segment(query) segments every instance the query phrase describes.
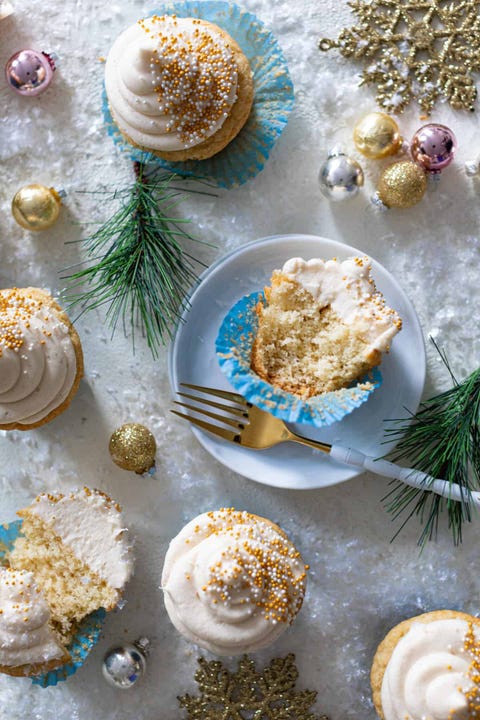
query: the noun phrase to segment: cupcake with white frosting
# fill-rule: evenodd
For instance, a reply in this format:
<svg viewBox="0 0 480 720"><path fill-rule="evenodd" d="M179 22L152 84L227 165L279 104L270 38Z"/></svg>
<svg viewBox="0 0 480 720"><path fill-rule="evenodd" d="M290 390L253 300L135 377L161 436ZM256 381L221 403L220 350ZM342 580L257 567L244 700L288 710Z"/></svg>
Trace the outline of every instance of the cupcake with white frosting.
<svg viewBox="0 0 480 720"><path fill-rule="evenodd" d="M287 261L280 270L273 271L270 287L265 288L265 302L257 303L258 327L252 350L251 366L258 376L275 387L302 398L308 398L347 387L353 382L361 379L374 367L380 364L383 353L388 352L393 338L401 328L402 323L398 313L387 305L383 296L377 288L371 275L371 260L365 256L348 258L344 261L294 258Z"/></svg>
<svg viewBox="0 0 480 720"><path fill-rule="evenodd" d="M375 707L382 720L468 720L477 716L480 705L480 619L464 613L447 610L439 610L408 619L393 628L378 647L372 666L371 679Z"/></svg>
<svg viewBox="0 0 480 720"><path fill-rule="evenodd" d="M42 425L53 419L68 407L79 386L80 380L83 375L83 356L79 336L65 313L47 291L36 288L12 289L0 290L0 429L6 430L15 429L28 430Z"/></svg>
<svg viewBox="0 0 480 720"><path fill-rule="evenodd" d="M228 508L201 514L186 525L171 542L166 555L162 577L165 605L172 623L188 640L218 655L232 655L254 652L274 642L294 620L302 604L306 586L306 567L299 553L282 530L270 521L252 514Z"/></svg>
<svg viewBox="0 0 480 720"><path fill-rule="evenodd" d="M65 495L45 493L37 497L32 504L17 513L22 519L21 533L5 556L9 569L0 576L0 671L12 674L36 675L51 669L51 663L62 664L68 656L68 648L83 619L101 607L108 611L116 608L133 571L132 546L118 505L103 492L86 488ZM14 614L14 610L21 610L23 614ZM24 622L25 634L20 630ZM19 655L15 650L23 648ZM17 577L22 580L20 588Z"/></svg>
<svg viewBox="0 0 480 720"><path fill-rule="evenodd" d="M0 567L0 672L16 676L33 675L53 669L68 661L70 657L64 646L60 643L50 624L51 613L45 598L36 584L33 573L25 571L20 571Z"/></svg>
<svg viewBox="0 0 480 720"><path fill-rule="evenodd" d="M128 28L116 40L107 57L105 76L106 93L113 120L126 140L135 146L171 161L200 160L208 158L221 151L239 132L248 118L253 102L253 86L252 73L247 59L235 40L217 25L198 19L177 17L173 15L153 15Z"/></svg>

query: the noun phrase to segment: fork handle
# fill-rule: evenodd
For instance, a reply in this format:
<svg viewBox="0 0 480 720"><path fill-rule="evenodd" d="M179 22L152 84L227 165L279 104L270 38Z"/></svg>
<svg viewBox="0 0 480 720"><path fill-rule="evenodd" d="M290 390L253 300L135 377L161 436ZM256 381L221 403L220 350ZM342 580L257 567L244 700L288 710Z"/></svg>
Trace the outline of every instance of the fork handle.
<svg viewBox="0 0 480 720"><path fill-rule="evenodd" d="M332 445L329 453L332 458L346 464L363 468L375 474L399 480L412 487L433 492L451 500L465 502L470 497L475 506L480 507L480 492L473 491L469 492L457 484L436 478L417 470L403 467L389 461L368 456L357 450L336 445Z"/></svg>

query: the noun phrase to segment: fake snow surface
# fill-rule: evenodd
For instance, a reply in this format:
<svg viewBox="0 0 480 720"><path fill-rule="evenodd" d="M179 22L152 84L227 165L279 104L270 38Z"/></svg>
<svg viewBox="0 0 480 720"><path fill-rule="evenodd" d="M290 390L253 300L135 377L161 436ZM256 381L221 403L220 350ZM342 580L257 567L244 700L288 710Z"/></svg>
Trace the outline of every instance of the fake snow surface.
<svg viewBox="0 0 480 720"><path fill-rule="evenodd" d="M14 519L16 510L43 490L66 490L86 483L104 490L120 502L136 539L136 573L128 589L124 609L109 614L102 639L82 669L65 683L45 691L26 680L0 676L0 720L34 720L154 720L181 717L175 696L197 690L192 679L199 651L181 638L167 619L159 589L163 557L170 538L198 512L230 505L271 518L288 532L311 567L306 601L296 622L273 647L257 654L258 664L291 651L296 653L300 676L298 687L318 689L317 711L326 713L334 720L374 720L368 678L373 651L387 629L402 619L427 610L455 607L475 614L479 611L478 519L465 530L463 547L455 549L443 523L438 543L429 545L421 556L415 544L420 528L415 519L392 545L389 541L396 529L380 504L387 487L385 480L366 474L339 486L313 491L285 491L253 483L224 468L206 453L185 425L171 417L166 351L154 362L141 340L133 357L130 342L118 334L113 341L100 313L81 318L77 324L86 355L86 377L72 406L62 417L35 432L0 434L0 523ZM206 263L253 239L280 233L310 233L349 243L374 257L396 276L417 309L426 338L431 333L448 354L453 369L460 379L478 366L479 181L464 174L464 163L480 156L477 118L439 106L432 119L451 126L460 142L456 163L444 172L439 187L412 210L375 213L369 202L382 165L357 157L351 138L353 125L362 113L375 109L372 91L357 87L357 67L332 52L324 55L316 49L319 37L333 37L353 20L343 0L274 0L244 0L245 9L257 14L276 34L288 60L296 91L296 109L265 170L246 186L212 197L192 196L180 206L197 236L217 246L200 253ZM155 2L78 0L61 3L50 0L16 0L16 14L0 23L0 65L14 52L25 47L57 52L60 62L51 88L35 100L17 96L4 85L0 88L0 140L2 220L0 230L0 287L36 285L58 290L63 286L58 271L82 258L77 240L93 226L80 224L105 219L111 211L100 196L78 192L125 186L132 178L128 161L117 154L101 125L102 57L121 30L155 8ZM34 235L23 231L11 220L9 205L15 190L33 181L64 189L68 194L59 221L51 231ZM106 450L111 432L125 421L143 422L153 431L159 447L156 476L143 478L114 467ZM346 204L330 204L318 191L317 174L329 148L340 143L363 164L367 179L363 193ZM106 685L101 674L102 657L110 645L147 635L153 643L146 677L125 694ZM426 395L448 388L448 376L430 346ZM403 134L408 139L422 123L415 107L399 119Z"/></svg>

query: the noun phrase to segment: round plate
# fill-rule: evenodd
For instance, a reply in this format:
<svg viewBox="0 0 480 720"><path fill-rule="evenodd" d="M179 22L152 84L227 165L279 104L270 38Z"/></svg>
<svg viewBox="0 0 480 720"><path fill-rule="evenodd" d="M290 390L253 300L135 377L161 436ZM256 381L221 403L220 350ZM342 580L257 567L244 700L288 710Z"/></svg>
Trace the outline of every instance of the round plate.
<svg viewBox="0 0 480 720"><path fill-rule="evenodd" d="M263 287L269 280L273 269L281 267L291 257L330 259L334 256L341 260L351 256L366 255L362 251L335 241L311 235L283 235L268 237L242 246L214 263L201 277L201 282L191 296L191 307L184 314L171 347L169 362L170 383L174 394L183 382L223 389L231 389L218 364L215 351L215 339L224 316L239 298ZM381 366L383 382L368 401L341 421L319 430L306 425L291 425L292 430L311 438L358 449L372 456L382 455L393 447L393 443L384 445L385 420L403 418L416 411L422 394L426 367L423 336L415 310L393 276L372 258L372 275L378 288L403 320L402 330L394 339L390 353L384 356ZM264 484L286 488L309 489L332 485L359 475L362 470L336 462L320 452L292 442L286 443L261 451L242 448L192 426L194 434L207 451L223 464L242 475Z"/></svg>

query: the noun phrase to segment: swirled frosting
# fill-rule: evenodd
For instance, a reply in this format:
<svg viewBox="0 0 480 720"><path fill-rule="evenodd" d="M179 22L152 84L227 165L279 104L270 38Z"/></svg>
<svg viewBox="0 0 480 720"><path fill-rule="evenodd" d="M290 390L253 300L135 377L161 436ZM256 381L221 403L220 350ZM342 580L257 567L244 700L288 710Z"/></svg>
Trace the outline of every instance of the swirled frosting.
<svg viewBox="0 0 480 720"><path fill-rule="evenodd" d="M57 641L54 634L49 626L50 610L40 591L37 587L32 572L14 570L0 567L0 666L15 667L28 664L45 663L65 656L65 650Z"/></svg>
<svg viewBox="0 0 480 720"><path fill-rule="evenodd" d="M219 655L237 654L255 651L273 642L293 620L301 606L305 591L307 570L297 550L277 527L268 521L246 512L239 512L232 509L224 509L200 515L189 523L171 542L166 555L162 578L166 609L175 627L191 641Z"/></svg>
<svg viewBox="0 0 480 720"><path fill-rule="evenodd" d="M414 622L395 647L384 673L381 691L382 708L385 720L467 720L476 716L473 711L479 707L480 634L476 625L459 618L437 620L426 623Z"/></svg>
<svg viewBox="0 0 480 720"><path fill-rule="evenodd" d="M52 300L46 292L33 289L10 289L0 291L0 425L13 423L30 424L41 420L65 401L69 394L76 378L77 362L68 327L59 317L55 309L49 303L41 300Z"/></svg>
<svg viewBox="0 0 480 720"><path fill-rule="evenodd" d="M111 110L119 129L137 145L159 151L177 151L197 145L211 136L223 125L237 97L237 67L231 50L225 41L225 37L215 26L196 19L154 15L131 26L117 38L107 57L105 76L105 86Z"/></svg>
<svg viewBox="0 0 480 720"><path fill-rule="evenodd" d="M401 328L402 323L398 314L386 305L384 297L377 289L371 276L371 263L369 257L364 257L351 257L344 261L313 259L306 261L301 258L292 258L283 265L282 273L302 286L323 307L329 305L346 324L354 326L363 336L368 344L367 356L374 350L384 352L388 350L393 337Z"/></svg>

